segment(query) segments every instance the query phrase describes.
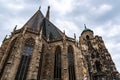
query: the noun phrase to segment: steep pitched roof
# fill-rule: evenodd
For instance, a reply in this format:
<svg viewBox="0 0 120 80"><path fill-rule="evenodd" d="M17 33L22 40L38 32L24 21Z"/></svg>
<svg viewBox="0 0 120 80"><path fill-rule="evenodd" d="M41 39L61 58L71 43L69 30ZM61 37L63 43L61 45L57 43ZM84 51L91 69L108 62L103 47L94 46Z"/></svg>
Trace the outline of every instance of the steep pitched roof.
<svg viewBox="0 0 120 80"><path fill-rule="evenodd" d="M50 37L48 38L53 39L62 38L63 34L55 25L51 23L48 19L44 18L43 23L42 21L41 28L43 29L43 33L45 37Z"/></svg>
<svg viewBox="0 0 120 80"><path fill-rule="evenodd" d="M46 18L45 18L40 10L38 10L28 21L24 26L24 27L28 27L28 28L33 30L36 31L40 31L42 28L43 32L43 35L48 38L48 36L51 40L52 39L62 38L63 34L58 28L54 25Z"/></svg>
<svg viewBox="0 0 120 80"><path fill-rule="evenodd" d="M40 29L40 25L44 18L44 17L41 11L39 9L28 21L24 26L25 27L31 28L32 29L36 31L39 31Z"/></svg>

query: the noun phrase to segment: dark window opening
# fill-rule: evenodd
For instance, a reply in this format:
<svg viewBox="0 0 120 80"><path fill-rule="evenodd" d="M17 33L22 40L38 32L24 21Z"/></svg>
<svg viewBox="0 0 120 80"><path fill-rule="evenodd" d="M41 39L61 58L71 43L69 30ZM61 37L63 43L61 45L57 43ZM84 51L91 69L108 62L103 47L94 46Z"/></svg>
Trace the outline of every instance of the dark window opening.
<svg viewBox="0 0 120 80"><path fill-rule="evenodd" d="M33 39L29 39L25 41L25 46L24 44L23 52L20 63L18 67L17 73L15 79L16 80L26 80L28 70L31 58L32 52L33 54L34 44L35 44Z"/></svg>
<svg viewBox="0 0 120 80"><path fill-rule="evenodd" d="M61 50L60 46L58 46L55 51L55 58L54 71L54 79L57 79L55 80L60 79L61 80L61 66L62 68L61 63Z"/></svg>
<svg viewBox="0 0 120 80"><path fill-rule="evenodd" d="M97 51L96 58L99 58L99 53Z"/></svg>
<svg viewBox="0 0 120 80"><path fill-rule="evenodd" d="M88 35L87 34L86 38L88 41L90 39Z"/></svg>
<svg viewBox="0 0 120 80"><path fill-rule="evenodd" d="M95 76L94 75L93 80L102 80L102 77L104 76Z"/></svg>
<svg viewBox="0 0 120 80"><path fill-rule="evenodd" d="M70 46L68 48L68 66L69 76L69 80L76 80L75 73L74 58L74 53L73 48L74 47Z"/></svg>
<svg viewBox="0 0 120 80"><path fill-rule="evenodd" d="M92 59L96 57L95 56L94 54L91 54L91 57Z"/></svg>
<svg viewBox="0 0 120 80"><path fill-rule="evenodd" d="M4 63L3 62L3 66L0 73L0 80L2 76L5 69L5 65L6 66L10 56L11 56L12 51L14 47L15 43L17 39L18 38L15 39L11 42L10 47L8 51L8 53Z"/></svg>
<svg viewBox="0 0 120 80"><path fill-rule="evenodd" d="M97 72L101 72L101 65L99 61L96 61L95 63Z"/></svg>

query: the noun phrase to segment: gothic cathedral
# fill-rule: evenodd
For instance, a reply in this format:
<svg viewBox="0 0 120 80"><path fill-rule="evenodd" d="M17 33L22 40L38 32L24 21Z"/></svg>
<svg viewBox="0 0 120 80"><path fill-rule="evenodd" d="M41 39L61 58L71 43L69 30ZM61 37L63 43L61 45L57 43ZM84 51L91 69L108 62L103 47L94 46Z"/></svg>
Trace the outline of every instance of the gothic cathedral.
<svg viewBox="0 0 120 80"><path fill-rule="evenodd" d="M92 30L85 27L79 38L79 41L76 41L76 36L74 36L74 38L69 37L63 32L59 29L49 20L50 8L49 6L45 17L39 9L27 22L21 29L16 29L17 25L14 29L9 37L5 37L0 48L0 80L120 80L120 75L116 69L115 65L107 49L106 48L101 36L95 36L93 31Z"/></svg>

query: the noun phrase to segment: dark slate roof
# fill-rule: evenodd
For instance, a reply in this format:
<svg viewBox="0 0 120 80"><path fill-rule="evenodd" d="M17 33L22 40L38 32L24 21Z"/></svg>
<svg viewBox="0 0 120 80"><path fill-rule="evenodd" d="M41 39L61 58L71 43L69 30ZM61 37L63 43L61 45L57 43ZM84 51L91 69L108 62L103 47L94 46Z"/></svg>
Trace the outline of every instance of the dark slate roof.
<svg viewBox="0 0 120 80"><path fill-rule="evenodd" d="M85 28L81 34L83 34L85 32L89 31L94 32L90 29L85 27Z"/></svg>
<svg viewBox="0 0 120 80"><path fill-rule="evenodd" d="M43 23L41 25L42 30L43 28L43 33L45 37L50 37L48 38L53 39L62 38L63 34L55 25L51 23L48 19L44 18Z"/></svg>
<svg viewBox="0 0 120 80"><path fill-rule="evenodd" d="M93 31L90 29L86 28L82 31Z"/></svg>
<svg viewBox="0 0 120 80"><path fill-rule="evenodd" d="M42 29L43 30L43 34L46 38L50 37L48 38L53 39L62 38L63 34L58 28L47 19L45 18L40 10L39 10L29 19L31 20L27 20L29 21L23 26L26 27L27 27L33 30L38 32L39 31Z"/></svg>

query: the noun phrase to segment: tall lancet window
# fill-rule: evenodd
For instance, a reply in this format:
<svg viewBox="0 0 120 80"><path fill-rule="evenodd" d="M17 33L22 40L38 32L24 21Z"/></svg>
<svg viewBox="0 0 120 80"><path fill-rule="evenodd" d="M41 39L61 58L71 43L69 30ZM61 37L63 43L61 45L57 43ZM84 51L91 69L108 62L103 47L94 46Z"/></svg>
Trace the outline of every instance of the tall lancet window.
<svg viewBox="0 0 120 80"><path fill-rule="evenodd" d="M58 80L61 80L61 47L59 46L57 46L55 52L55 56L54 69L54 78Z"/></svg>
<svg viewBox="0 0 120 80"><path fill-rule="evenodd" d="M31 39L27 39L25 42L25 45L24 46L22 55L20 63L18 67L17 73L15 79L16 80L26 80L26 78L29 66L30 62L31 56L32 55L35 43L34 40L30 38Z"/></svg>
<svg viewBox="0 0 120 80"><path fill-rule="evenodd" d="M68 66L69 76L69 80L76 80L75 73L74 58L74 53L73 48L74 47L70 46L68 48Z"/></svg>

